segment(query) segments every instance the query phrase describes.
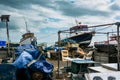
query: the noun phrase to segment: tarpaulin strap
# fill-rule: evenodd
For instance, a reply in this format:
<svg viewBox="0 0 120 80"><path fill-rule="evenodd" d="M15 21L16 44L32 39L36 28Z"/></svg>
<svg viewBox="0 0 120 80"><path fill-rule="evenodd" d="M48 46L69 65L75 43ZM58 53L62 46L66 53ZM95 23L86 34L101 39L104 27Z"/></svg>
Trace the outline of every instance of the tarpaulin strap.
<svg viewBox="0 0 120 80"><path fill-rule="evenodd" d="M37 59L33 60L27 64L27 67L29 67L34 63L40 59L42 55L42 54L41 52Z"/></svg>

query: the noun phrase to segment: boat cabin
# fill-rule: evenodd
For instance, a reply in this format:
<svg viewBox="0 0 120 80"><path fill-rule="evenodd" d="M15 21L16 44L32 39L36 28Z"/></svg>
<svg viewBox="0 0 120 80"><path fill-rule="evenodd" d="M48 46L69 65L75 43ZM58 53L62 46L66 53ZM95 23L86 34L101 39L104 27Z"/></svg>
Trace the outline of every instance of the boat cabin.
<svg viewBox="0 0 120 80"><path fill-rule="evenodd" d="M87 25L79 24L81 25L74 26L70 28L70 31L88 31L88 26Z"/></svg>

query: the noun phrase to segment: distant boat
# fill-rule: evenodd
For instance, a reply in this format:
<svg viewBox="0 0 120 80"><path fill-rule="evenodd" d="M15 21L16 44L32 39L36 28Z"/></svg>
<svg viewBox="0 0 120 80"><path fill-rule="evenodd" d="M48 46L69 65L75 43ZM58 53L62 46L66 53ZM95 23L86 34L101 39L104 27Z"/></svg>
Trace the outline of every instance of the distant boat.
<svg viewBox="0 0 120 80"><path fill-rule="evenodd" d="M99 42L95 42L94 45L97 49L97 51L102 52L112 53L116 53L117 51L117 44L118 46L117 40L117 36L116 35L112 35L111 37L110 35L110 40L103 41Z"/></svg>
<svg viewBox="0 0 120 80"><path fill-rule="evenodd" d="M65 42L78 43L79 45L79 47L89 47L87 46L91 43L92 35L93 37L93 32L92 31L88 31L88 26L86 25L80 24L76 26L74 26L71 28L70 29L70 37L64 39L61 41Z"/></svg>
<svg viewBox="0 0 120 80"><path fill-rule="evenodd" d="M23 34L21 39L20 40L20 45L29 44L37 45L35 44L37 44L37 40L35 36L34 37L34 33L32 33L29 31L28 31L24 34Z"/></svg>
<svg viewBox="0 0 120 80"><path fill-rule="evenodd" d="M33 35L35 34L29 31L31 30L28 30L27 21L25 19L24 17L24 19L26 26L26 33L22 35L22 39L21 37L19 44L20 42L20 45L28 44L32 44L34 46L38 45L37 44L37 38Z"/></svg>

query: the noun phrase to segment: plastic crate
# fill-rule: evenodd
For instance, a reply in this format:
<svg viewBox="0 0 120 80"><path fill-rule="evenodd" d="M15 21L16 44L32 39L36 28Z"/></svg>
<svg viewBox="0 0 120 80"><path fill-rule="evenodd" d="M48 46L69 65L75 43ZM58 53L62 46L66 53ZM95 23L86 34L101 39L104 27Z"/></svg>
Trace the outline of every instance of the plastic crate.
<svg viewBox="0 0 120 80"><path fill-rule="evenodd" d="M0 64L0 80L16 80L16 68L11 64Z"/></svg>

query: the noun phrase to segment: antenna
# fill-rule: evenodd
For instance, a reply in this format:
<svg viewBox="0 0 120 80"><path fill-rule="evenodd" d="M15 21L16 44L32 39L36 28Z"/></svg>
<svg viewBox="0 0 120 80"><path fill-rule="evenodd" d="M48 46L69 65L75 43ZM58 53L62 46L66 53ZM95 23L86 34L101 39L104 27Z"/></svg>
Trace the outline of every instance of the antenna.
<svg viewBox="0 0 120 80"><path fill-rule="evenodd" d="M80 22L75 18L76 25L78 26L82 23Z"/></svg>
<svg viewBox="0 0 120 80"><path fill-rule="evenodd" d="M77 27L79 23L78 22L76 18L75 20Z"/></svg>
<svg viewBox="0 0 120 80"><path fill-rule="evenodd" d="M26 32L29 32L27 24L27 22L24 16L23 17L23 18L25 22L26 28Z"/></svg>
<svg viewBox="0 0 120 80"><path fill-rule="evenodd" d="M75 22L77 27L79 24L79 23L77 19L77 17L75 17Z"/></svg>

